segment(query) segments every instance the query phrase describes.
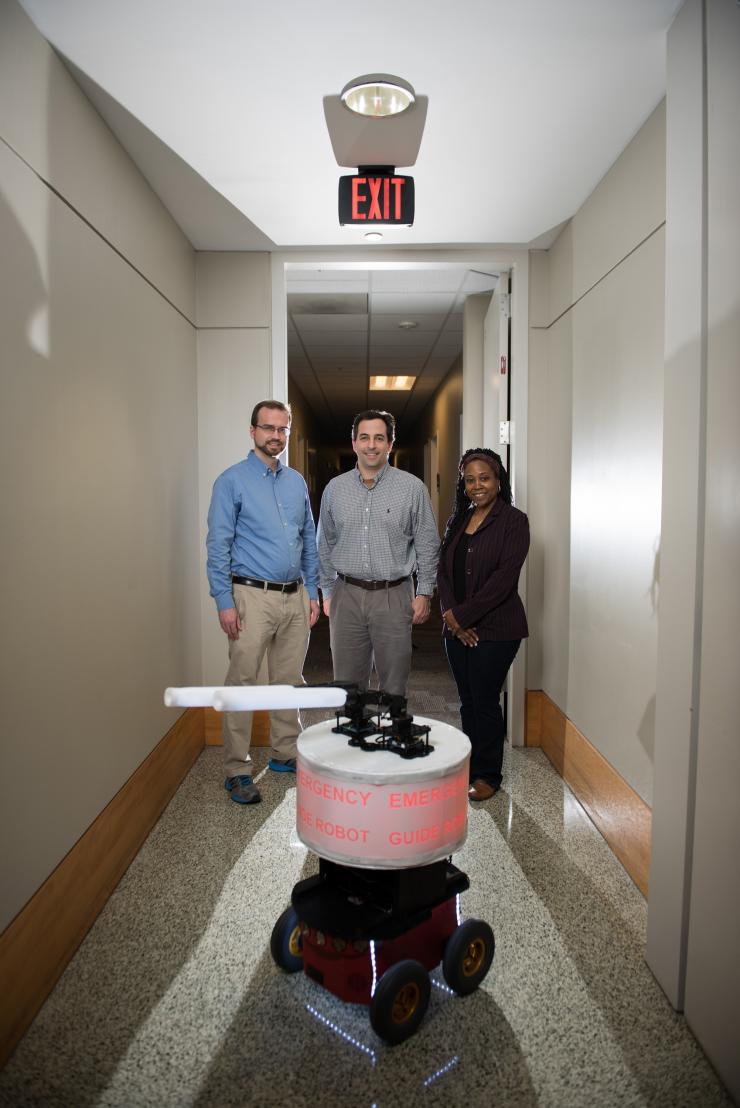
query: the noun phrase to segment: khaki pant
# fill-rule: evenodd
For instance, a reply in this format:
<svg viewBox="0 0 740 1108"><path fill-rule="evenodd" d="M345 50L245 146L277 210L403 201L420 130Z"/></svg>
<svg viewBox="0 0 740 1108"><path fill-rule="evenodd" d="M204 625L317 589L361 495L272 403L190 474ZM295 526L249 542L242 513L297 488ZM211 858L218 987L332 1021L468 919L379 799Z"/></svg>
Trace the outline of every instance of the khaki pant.
<svg viewBox="0 0 740 1108"><path fill-rule="evenodd" d="M241 622L241 631L237 640L228 642L230 663L225 682L227 686L257 684L262 664L266 661L269 684L303 684L302 671L308 645L310 608L308 593L301 584L295 592L288 593L235 584L233 590L235 603ZM223 719L224 767L227 778L249 772L252 712L226 712ZM299 711L286 709L270 712L270 736L271 756L281 761L296 758L296 742L301 730Z"/></svg>
<svg viewBox="0 0 740 1108"><path fill-rule="evenodd" d="M364 689L368 688L374 662L378 678L378 689L391 694L404 696L411 664L413 583L411 579L391 588L369 591L338 579L332 591L330 613L330 635L334 677L338 681L357 684Z"/></svg>

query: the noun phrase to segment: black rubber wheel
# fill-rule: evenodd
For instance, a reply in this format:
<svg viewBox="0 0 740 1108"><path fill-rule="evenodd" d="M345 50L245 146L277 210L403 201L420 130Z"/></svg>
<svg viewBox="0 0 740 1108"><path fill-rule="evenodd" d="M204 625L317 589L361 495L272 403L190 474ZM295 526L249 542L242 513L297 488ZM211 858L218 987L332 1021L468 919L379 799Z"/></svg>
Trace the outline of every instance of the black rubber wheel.
<svg viewBox="0 0 740 1108"><path fill-rule="evenodd" d="M414 960L403 960L390 967L380 979L370 1003L369 1016L371 1026L378 1036L391 1045L401 1043L415 1033L427 1009L431 988L428 973L420 963Z"/></svg>
<svg viewBox="0 0 740 1108"><path fill-rule="evenodd" d="M485 921L470 919L458 926L446 943L442 965L443 975L447 984L459 995L464 996L474 992L488 972L495 952L495 941L492 929Z"/></svg>
<svg viewBox="0 0 740 1108"><path fill-rule="evenodd" d="M271 934L270 947L272 958L278 966L287 972L294 973L303 969L302 941L300 924L296 913L292 906L286 909L278 919Z"/></svg>

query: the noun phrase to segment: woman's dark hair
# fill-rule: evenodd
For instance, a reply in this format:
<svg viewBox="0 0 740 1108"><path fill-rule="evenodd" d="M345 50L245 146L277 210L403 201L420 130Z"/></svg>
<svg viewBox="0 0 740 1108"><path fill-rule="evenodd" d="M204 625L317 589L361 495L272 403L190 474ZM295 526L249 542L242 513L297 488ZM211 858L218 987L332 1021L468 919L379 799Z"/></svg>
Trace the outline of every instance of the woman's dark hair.
<svg viewBox="0 0 740 1108"><path fill-rule="evenodd" d="M500 482L498 497L508 504L512 504L512 493L508 475L500 456L488 448L476 447L465 452L461 457L458 468L458 475L452 512L447 522L444 537L442 543L442 551L446 548L455 534L462 520L471 508L471 503L465 492L464 477L464 468L469 461L480 460L488 463Z"/></svg>

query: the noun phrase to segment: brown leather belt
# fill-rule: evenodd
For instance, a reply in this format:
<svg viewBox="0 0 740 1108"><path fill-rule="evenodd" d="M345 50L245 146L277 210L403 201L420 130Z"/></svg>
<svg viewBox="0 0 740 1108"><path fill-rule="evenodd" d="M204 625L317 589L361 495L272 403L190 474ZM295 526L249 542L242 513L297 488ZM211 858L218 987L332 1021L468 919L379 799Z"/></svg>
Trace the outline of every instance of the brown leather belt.
<svg viewBox="0 0 740 1108"><path fill-rule="evenodd" d="M369 591L373 591L381 589L392 588L399 585L404 582L409 580L408 576L393 580L382 580L382 581L358 579L338 572L337 576L346 583Z"/></svg>
<svg viewBox="0 0 740 1108"><path fill-rule="evenodd" d="M291 593L296 591L302 582L298 580L288 583L279 583L266 581L233 575L232 580L233 583L262 589L272 591L280 591L284 593Z"/></svg>

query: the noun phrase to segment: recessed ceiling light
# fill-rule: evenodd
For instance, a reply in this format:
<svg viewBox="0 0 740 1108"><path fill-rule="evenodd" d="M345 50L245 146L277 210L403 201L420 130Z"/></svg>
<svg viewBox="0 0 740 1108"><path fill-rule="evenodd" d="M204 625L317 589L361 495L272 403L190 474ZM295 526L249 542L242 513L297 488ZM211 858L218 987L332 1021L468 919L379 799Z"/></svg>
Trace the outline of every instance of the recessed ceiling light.
<svg viewBox="0 0 740 1108"><path fill-rule="evenodd" d="M403 320L398 323L398 327L405 330L409 330L418 327L418 321Z"/></svg>
<svg viewBox="0 0 740 1108"><path fill-rule="evenodd" d="M380 242L383 238L383 233L376 231L371 231L364 234L365 239L370 242Z"/></svg>
<svg viewBox="0 0 740 1108"><path fill-rule="evenodd" d="M414 387L416 376L407 376L375 375L370 377L369 389L372 391L409 391Z"/></svg>
<svg viewBox="0 0 740 1108"><path fill-rule="evenodd" d="M413 88L406 80L387 74L376 73L364 75L351 80L342 90L340 97L347 108L358 114L377 118L398 114L408 109L415 101L415 93Z"/></svg>

